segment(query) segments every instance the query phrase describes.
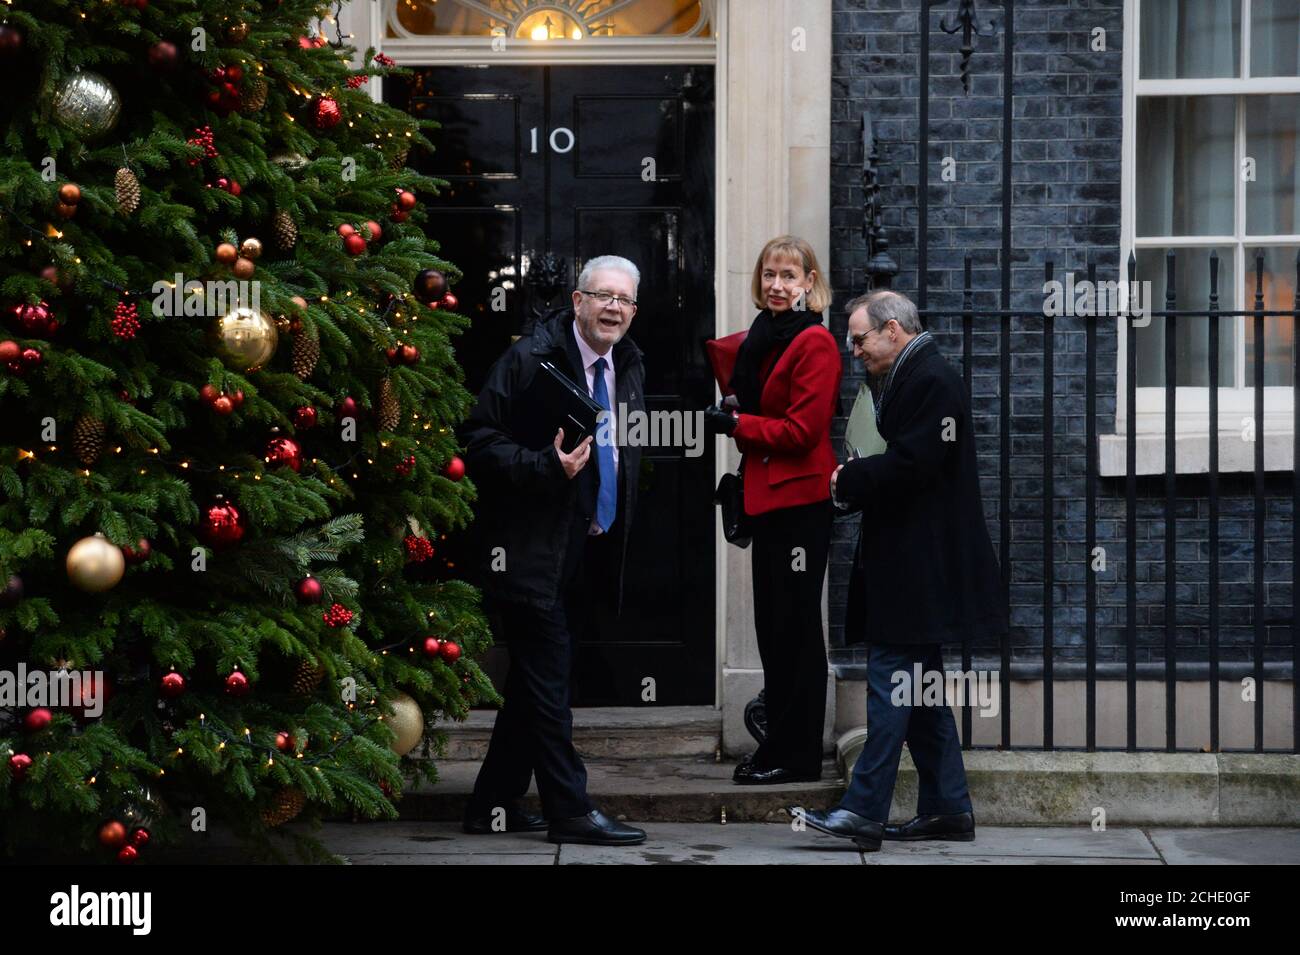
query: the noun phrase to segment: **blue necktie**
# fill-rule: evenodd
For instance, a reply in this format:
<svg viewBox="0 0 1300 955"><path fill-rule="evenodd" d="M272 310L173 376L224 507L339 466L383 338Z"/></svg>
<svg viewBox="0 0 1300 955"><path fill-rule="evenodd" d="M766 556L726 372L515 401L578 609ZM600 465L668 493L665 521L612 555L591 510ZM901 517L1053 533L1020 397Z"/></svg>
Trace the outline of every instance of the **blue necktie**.
<svg viewBox="0 0 1300 955"><path fill-rule="evenodd" d="M606 428L609 440L604 443L597 440L596 445L600 482L597 503L596 520L602 531L608 531L615 519L617 508L617 476L615 464L613 443L615 439L612 428ZM595 373L592 396L599 405L608 411L612 411L604 374L606 362L602 356L593 365Z"/></svg>

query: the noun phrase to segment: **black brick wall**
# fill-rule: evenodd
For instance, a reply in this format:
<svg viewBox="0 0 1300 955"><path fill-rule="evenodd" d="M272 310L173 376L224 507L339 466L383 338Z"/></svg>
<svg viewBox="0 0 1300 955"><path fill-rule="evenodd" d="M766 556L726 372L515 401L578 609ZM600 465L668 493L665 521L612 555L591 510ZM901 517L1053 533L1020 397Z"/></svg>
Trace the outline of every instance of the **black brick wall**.
<svg viewBox="0 0 1300 955"><path fill-rule="evenodd" d="M1013 133L1012 283L1016 308L1041 308L1044 261L1053 259L1057 276L1095 264L1102 281L1120 277L1123 0L1021 0L1016 4ZM870 110L881 147L882 203L892 253L902 269L893 286L915 297L917 287L919 23L916 0L834 0L832 91L832 243L830 271L838 302L830 326L841 340L845 330L844 302L865 289L860 126L863 110ZM928 304L932 309L961 305L964 255L973 255L975 307L1000 307L1002 48L1001 7L978 4L982 20L995 19L995 36L976 39L970 95L963 92L959 75L959 40L938 27L958 6L951 3L931 14ZM1043 320L1015 318L1011 324L1011 537L1005 548L999 540L1000 319L977 319L973 350L973 401L985 510L996 550L1011 561L1011 640L1017 657L1040 657L1043 637ZM1057 318L1054 327L1054 470L1053 533L1056 660L1083 660L1085 652L1085 333L1081 318ZM1253 639L1254 477L1229 473L1221 478L1220 559L1221 660L1250 660ZM1180 660L1205 660L1208 641L1208 503L1205 477L1179 477L1176 620ZM1163 660L1165 618L1164 478L1138 480L1137 580L1138 661ZM1096 622L1099 661L1124 660L1126 601L1124 480L1099 479L1097 543L1107 549L1107 571L1098 575ZM1291 475L1267 475L1265 601L1270 661L1289 658L1291 599ZM857 523L846 519L836 525L831 554L830 619L833 663L862 662L863 650L844 647L843 610ZM1098 321L1098 431L1114 432L1117 334L1113 319ZM943 352L959 368L962 357L960 319L937 318L929 322ZM845 413L862 380L862 367L846 356ZM957 159L957 182L941 182L942 157ZM1089 50L1091 31L1106 29L1107 52Z"/></svg>

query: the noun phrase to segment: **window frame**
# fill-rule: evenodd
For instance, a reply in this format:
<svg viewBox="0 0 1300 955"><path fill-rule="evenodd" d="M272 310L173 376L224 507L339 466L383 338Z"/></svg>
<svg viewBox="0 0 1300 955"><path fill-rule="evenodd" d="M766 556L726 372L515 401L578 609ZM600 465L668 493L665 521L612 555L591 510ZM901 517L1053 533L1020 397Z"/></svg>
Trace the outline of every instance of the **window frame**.
<svg viewBox="0 0 1300 955"><path fill-rule="evenodd" d="M1121 186L1121 274L1126 272L1129 255L1139 251L1196 248L1207 254L1210 247L1232 249L1234 288L1221 288L1221 306L1226 310L1246 310L1253 305L1253 298L1254 248L1300 248L1300 235L1249 236L1245 233L1246 185L1239 173L1245 154L1246 95L1300 95L1300 77L1250 77L1251 0L1237 0L1241 5L1241 78L1139 79L1140 5L1146 0L1125 4L1125 41L1123 51L1122 181ZM1143 238L1136 237L1136 121L1138 96L1226 96L1235 98L1234 152L1234 229L1232 235ZM1219 385L1219 430L1222 470L1236 470L1242 456L1230 444L1240 444L1243 429L1254 416L1255 386L1231 387ZM1266 455L1266 468L1289 470L1293 466L1289 450L1281 460L1281 439L1293 433L1294 387L1266 385L1263 432L1280 451ZM1209 433L1209 389L1205 385L1176 387L1175 440L1192 439L1199 448L1207 446ZM1137 387L1135 426L1138 436L1160 445L1159 467L1138 467L1141 473L1162 473L1165 424L1165 387ZM1128 433L1127 387L1126 319L1115 319L1118 333L1116 427L1119 436ZM1248 381L1250 369L1245 369L1245 318L1239 316L1236 332L1236 381ZM1164 289L1152 288L1154 307L1162 308Z"/></svg>

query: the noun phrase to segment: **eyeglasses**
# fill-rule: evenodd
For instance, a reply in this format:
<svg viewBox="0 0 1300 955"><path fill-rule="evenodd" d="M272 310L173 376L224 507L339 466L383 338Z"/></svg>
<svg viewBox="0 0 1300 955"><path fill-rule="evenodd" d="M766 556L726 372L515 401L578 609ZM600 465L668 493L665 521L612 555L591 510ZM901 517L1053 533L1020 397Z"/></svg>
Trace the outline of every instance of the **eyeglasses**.
<svg viewBox="0 0 1300 955"><path fill-rule="evenodd" d="M867 332L857 335L846 334L846 343L850 348L861 347L864 343L868 335L874 332L880 332L888 325L888 321L875 328L870 328Z"/></svg>
<svg viewBox="0 0 1300 955"><path fill-rule="evenodd" d="M608 306L611 302L615 302L620 308L635 309L638 303L633 299L603 291L591 291L579 289L579 292L592 298L602 307Z"/></svg>

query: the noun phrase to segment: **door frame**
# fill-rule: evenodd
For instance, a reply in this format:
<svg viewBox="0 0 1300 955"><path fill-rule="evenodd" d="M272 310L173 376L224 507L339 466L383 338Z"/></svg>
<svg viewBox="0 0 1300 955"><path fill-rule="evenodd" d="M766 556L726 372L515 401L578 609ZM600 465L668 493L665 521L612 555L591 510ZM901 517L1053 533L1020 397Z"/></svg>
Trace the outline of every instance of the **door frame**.
<svg viewBox="0 0 1300 955"><path fill-rule="evenodd" d="M830 212L832 0L702 0L712 10L711 36L620 38L617 42L619 60L631 64L712 64L715 69L715 262L716 335L746 329L753 316L749 287L754 257L767 239L788 232L802 235L813 245L825 270L831 270ZM351 0L341 10L339 28L357 50L375 47L403 66L499 64L573 65L609 62L609 42L543 44L517 40L493 51L491 38L456 37L388 38L383 24L390 0ZM762 670L754 636L749 552L728 546L717 526L715 550L715 708L724 709L724 751L741 753L751 746L743 724L743 706L762 687ZM717 442L716 473L736 469L740 459L733 442ZM832 738L835 708L834 681L829 673L827 740ZM382 101L382 79L367 84L372 100ZM827 619L825 584L822 616Z"/></svg>

